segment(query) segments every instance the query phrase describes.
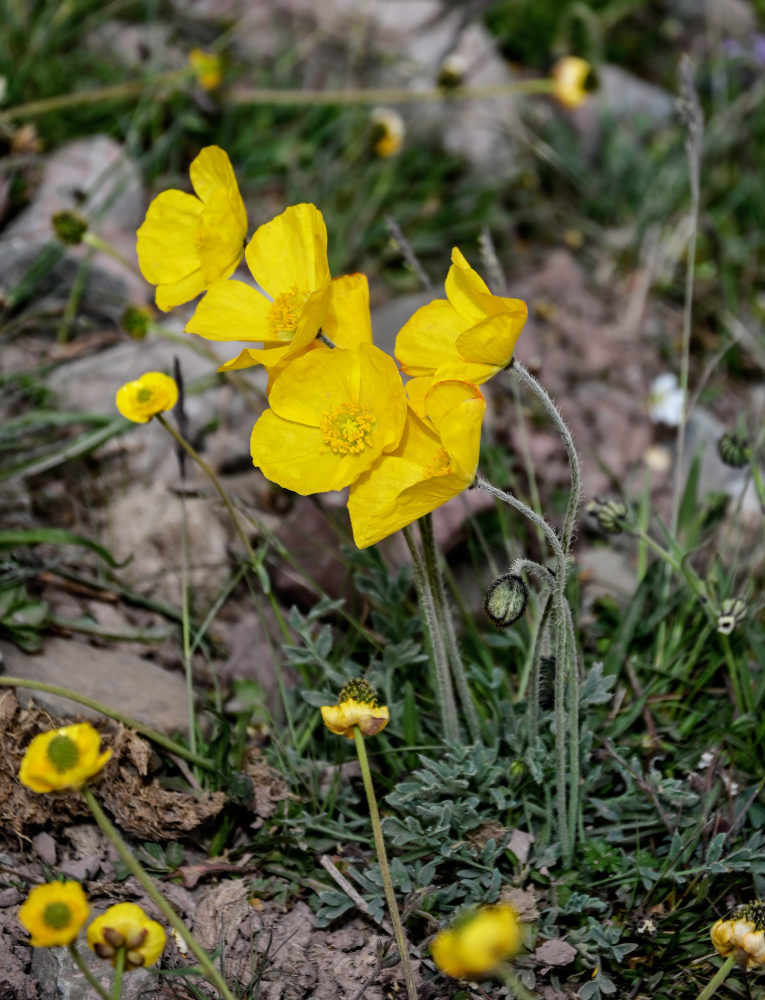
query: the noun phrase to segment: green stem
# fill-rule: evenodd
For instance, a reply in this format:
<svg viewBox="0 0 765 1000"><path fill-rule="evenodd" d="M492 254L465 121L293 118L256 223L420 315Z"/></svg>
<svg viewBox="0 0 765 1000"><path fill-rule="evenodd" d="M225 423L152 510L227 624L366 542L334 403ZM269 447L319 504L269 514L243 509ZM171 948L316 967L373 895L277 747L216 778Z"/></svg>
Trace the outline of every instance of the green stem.
<svg viewBox="0 0 765 1000"><path fill-rule="evenodd" d="M412 560L415 586L419 603L425 617L426 637L430 648L431 660L435 671L444 740L454 742L458 741L459 731L456 707L443 636L438 620L434 598L430 589L423 559L410 526L401 529L409 549Z"/></svg>
<svg viewBox="0 0 765 1000"><path fill-rule="evenodd" d="M112 990L112 1000L120 1000L122 985L123 974L125 969L126 953L126 945L122 945L117 951L115 958L114 973L114 978Z"/></svg>
<svg viewBox="0 0 765 1000"><path fill-rule="evenodd" d="M107 255L118 262L136 276L143 277L138 267L124 256L113 246L101 237L89 230L84 235L82 241L90 247Z"/></svg>
<svg viewBox="0 0 765 1000"><path fill-rule="evenodd" d="M73 943L68 946L69 954L88 983L102 1000L112 1000L112 998L103 988L94 976L80 953Z"/></svg>
<svg viewBox="0 0 765 1000"><path fill-rule="evenodd" d="M181 936L197 960L201 969L209 982L215 986L224 1000L235 1000L234 996L205 950L201 947L192 933L163 896L156 888L152 880L122 839L107 817L96 797L88 786L84 785L81 790L98 826L113 846L128 869L141 885L168 922Z"/></svg>
<svg viewBox="0 0 765 1000"><path fill-rule="evenodd" d="M66 688L44 682L29 680L23 678L7 676L0 676L0 686L17 687L43 691L78 703L97 711L101 714L116 721L146 737L172 754L183 758L191 763L208 771L215 773L218 769L214 763L203 757L192 753L186 748L163 734L131 717L109 707L104 704Z"/></svg>
<svg viewBox="0 0 765 1000"><path fill-rule="evenodd" d="M723 982L733 967L736 962L736 956L734 951L725 961L707 985L699 994L696 1000L709 1000Z"/></svg>
<svg viewBox="0 0 765 1000"><path fill-rule="evenodd" d="M393 889L382 832L378 808L363 736L358 726L353 729L356 748L368 802L374 838L383 885L396 941L400 956L409 1000L417 1000L418 996L414 981L405 935Z"/></svg>
<svg viewBox="0 0 765 1000"><path fill-rule="evenodd" d="M190 749L193 753L197 753L196 731L197 727L194 698L194 687L191 646L190 629L189 596L189 535L188 516L185 498L181 495L180 500L182 516L182 572L181 576L182 650L185 679Z"/></svg>
<svg viewBox="0 0 765 1000"><path fill-rule="evenodd" d="M464 668L451 612L449 607L433 525L432 516L429 512L418 521L428 582L435 601L436 613L445 642L446 653L451 666L452 675L459 694L468 728L473 742L479 742L481 738L479 720Z"/></svg>
<svg viewBox="0 0 765 1000"><path fill-rule="evenodd" d="M212 483L231 518L234 527L243 545L249 561L254 568L257 564L257 558L227 492L222 485L218 476L212 468L193 447L161 414L156 414L156 419L168 432L182 449L190 456ZM291 642L292 638L280 607L272 591L266 594L281 631L286 641Z"/></svg>

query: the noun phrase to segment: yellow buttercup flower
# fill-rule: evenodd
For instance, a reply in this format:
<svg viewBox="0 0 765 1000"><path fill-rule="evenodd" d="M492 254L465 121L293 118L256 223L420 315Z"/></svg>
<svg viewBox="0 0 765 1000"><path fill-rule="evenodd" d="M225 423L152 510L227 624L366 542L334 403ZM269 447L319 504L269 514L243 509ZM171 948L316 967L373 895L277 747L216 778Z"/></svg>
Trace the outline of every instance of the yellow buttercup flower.
<svg viewBox="0 0 765 1000"><path fill-rule="evenodd" d="M133 422L144 423L159 413L172 409L176 405L178 398L178 387L174 379L160 372L147 372L139 378L123 385L118 391L115 398L116 407L122 415Z"/></svg>
<svg viewBox="0 0 765 1000"><path fill-rule="evenodd" d="M265 348L249 348L224 368L241 368L263 363L269 370L301 354L311 343L323 324L328 308L331 280L327 256L327 233L322 215L314 205L305 203L289 207L278 216L258 229L245 249L245 259L253 276L265 295L246 283L235 280L215 282L198 305L185 330L209 339L219 341L261 342Z"/></svg>
<svg viewBox="0 0 765 1000"><path fill-rule="evenodd" d="M394 449L400 441L406 416L406 400L400 377L393 360L373 345L363 344L356 350L338 348L316 350L295 359L276 379L269 397L270 407L257 421L251 434L251 452L254 464L273 482L302 495L342 489L360 476L386 451Z"/></svg>
<svg viewBox="0 0 765 1000"><path fill-rule="evenodd" d="M86 936L88 944L99 958L110 961L114 967L120 949L125 948L125 969L129 971L140 967L153 965L161 955L166 943L166 934L164 928L157 922L149 919L141 907L133 903L126 902L112 905L101 915L95 918L88 928Z"/></svg>
<svg viewBox="0 0 765 1000"><path fill-rule="evenodd" d="M734 953L738 962L750 970L765 965L765 904L756 901L736 908L730 918L717 921L710 930L710 937L715 948L721 956L726 957Z"/></svg>
<svg viewBox="0 0 765 1000"><path fill-rule="evenodd" d="M200 86L205 90L214 90L220 85L222 78L222 62L220 56L215 53L208 52L198 48L193 48L188 55L188 62Z"/></svg>
<svg viewBox="0 0 765 1000"><path fill-rule="evenodd" d="M431 386L416 409L423 412L422 418L410 404L406 425L399 446L393 451L384 455L351 485L348 504L355 542L359 548L364 548L388 536L456 496L473 482L479 456L481 428L486 402L476 386L465 382L445 381Z"/></svg>
<svg viewBox="0 0 765 1000"><path fill-rule="evenodd" d="M358 727L363 736L371 736L381 731L389 722L389 711L387 706L381 706L371 685L363 679L353 679L341 689L336 706L321 706L322 718L326 726L332 733L354 739L354 729Z"/></svg>
<svg viewBox="0 0 765 1000"><path fill-rule="evenodd" d="M487 906L460 920L453 927L438 934L431 944L431 954L436 965L445 973L455 978L474 980L490 973L501 963L513 955L520 949L522 937L520 923L514 909L505 903L494 906Z"/></svg>
<svg viewBox="0 0 765 1000"><path fill-rule="evenodd" d="M22 760L19 772L20 781L35 792L43 793L80 787L101 770L112 754L110 748L100 753L100 734L88 723L80 723L38 734L30 743Z"/></svg>
<svg viewBox="0 0 765 1000"><path fill-rule="evenodd" d="M137 234L137 252L140 269L145 279L156 286L156 305L165 311L195 298L216 281L230 276L241 259L247 232L246 212L228 155L216 145L203 148L190 166L190 177L196 196L174 189L163 192L151 202L146 217Z"/></svg>
<svg viewBox="0 0 765 1000"><path fill-rule="evenodd" d="M18 918L20 922L30 934L30 943L36 947L52 947L67 946L75 940L88 917L90 908L84 891L79 883L74 881L56 881L33 888L19 909Z"/></svg>
<svg viewBox="0 0 765 1000"><path fill-rule="evenodd" d="M553 96L565 107L571 109L577 108L587 100L588 94L586 83L591 73L591 64L580 57L568 56L560 59L555 63L552 73L553 79Z"/></svg>
<svg viewBox="0 0 765 1000"><path fill-rule="evenodd" d="M417 310L397 335L395 354L404 373L416 377L428 377L435 381L456 380L481 384L509 364L516 343L526 321L528 310L524 301L494 296L480 277L470 266L460 251L455 247L452 252L452 264L445 283L447 300L438 299Z"/></svg>

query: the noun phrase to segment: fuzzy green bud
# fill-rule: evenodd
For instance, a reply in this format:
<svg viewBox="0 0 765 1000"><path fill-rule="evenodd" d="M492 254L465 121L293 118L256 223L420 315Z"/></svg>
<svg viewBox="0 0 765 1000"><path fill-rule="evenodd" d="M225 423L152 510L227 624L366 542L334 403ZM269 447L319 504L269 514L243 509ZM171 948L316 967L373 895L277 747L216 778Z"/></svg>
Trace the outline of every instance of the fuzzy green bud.
<svg viewBox="0 0 765 1000"><path fill-rule="evenodd" d="M749 464L751 456L751 449L747 438L734 432L727 432L718 440L718 453L722 462L730 467L739 468Z"/></svg>
<svg viewBox="0 0 765 1000"><path fill-rule="evenodd" d="M51 222L55 233L60 242L68 246L73 246L81 243L85 234L88 230L88 223L84 218L71 211L62 211L52 215Z"/></svg>
<svg viewBox="0 0 765 1000"><path fill-rule="evenodd" d="M484 609L487 615L494 625L500 628L508 627L518 620L524 613L528 598L528 590L525 583L521 577L513 574L504 574L493 582L487 591L484 600Z"/></svg>
<svg viewBox="0 0 765 1000"><path fill-rule="evenodd" d="M627 506L623 501L615 500L604 500L597 498L588 502L585 508L586 512L595 518L603 531L609 534L620 534L625 528L629 511Z"/></svg>
<svg viewBox="0 0 765 1000"><path fill-rule="evenodd" d="M526 771L526 764L522 759L518 758L511 763L508 774L509 785L513 786L519 784L525 775Z"/></svg>
<svg viewBox="0 0 765 1000"><path fill-rule="evenodd" d="M147 335L152 316L151 312L147 307L127 306L123 312L121 318L121 327L133 340L143 340Z"/></svg>
<svg viewBox="0 0 765 1000"><path fill-rule="evenodd" d="M729 598L722 601L717 619L717 631L721 634L726 635L730 635L738 624L745 620L747 614L748 608L746 601L740 597L735 598Z"/></svg>

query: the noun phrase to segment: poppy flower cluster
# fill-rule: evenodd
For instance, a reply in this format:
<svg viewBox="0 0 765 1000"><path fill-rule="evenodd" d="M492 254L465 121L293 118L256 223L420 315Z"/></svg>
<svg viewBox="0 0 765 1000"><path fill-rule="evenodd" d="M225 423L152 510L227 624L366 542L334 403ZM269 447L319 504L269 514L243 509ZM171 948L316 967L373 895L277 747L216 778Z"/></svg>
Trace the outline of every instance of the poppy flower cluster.
<svg viewBox="0 0 765 1000"><path fill-rule="evenodd" d="M472 483L477 467L485 400L478 386L508 365L528 312L524 302L494 295L456 247L446 282L446 296L419 309L398 333L395 360L373 345L367 279L360 273L332 278L328 264L326 227L320 211L312 204L296 204L260 227L246 244L243 204L228 156L219 147L206 147L191 164L191 179L197 197L176 190L159 194L138 232L137 251L142 274L157 287L156 300L161 310L190 301L205 291L185 329L212 341L242 342L247 346L221 367L227 370L263 365L268 373L269 407L254 424L250 444L253 463L271 481L303 495L349 488L348 505L356 545L366 548L442 505ZM254 283L231 278L243 254Z"/></svg>

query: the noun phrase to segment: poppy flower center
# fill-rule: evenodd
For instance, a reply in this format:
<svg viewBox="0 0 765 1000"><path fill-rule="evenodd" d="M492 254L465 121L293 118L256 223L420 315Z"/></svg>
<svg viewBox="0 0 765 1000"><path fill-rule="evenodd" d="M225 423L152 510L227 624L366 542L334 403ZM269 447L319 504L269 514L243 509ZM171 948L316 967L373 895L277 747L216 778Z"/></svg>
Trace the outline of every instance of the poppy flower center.
<svg viewBox="0 0 765 1000"><path fill-rule="evenodd" d="M450 457L445 448L441 447L438 452L424 469L424 478L429 478L447 475L451 473Z"/></svg>
<svg viewBox="0 0 765 1000"><path fill-rule="evenodd" d="M75 768L80 760L80 752L75 742L68 736L59 734L54 737L48 745L46 753L48 759L57 772L64 773Z"/></svg>
<svg viewBox="0 0 765 1000"><path fill-rule="evenodd" d="M372 430L375 424L374 416L356 403L348 401L325 412L320 419L320 427L325 445L336 454L359 454L366 447L372 444Z"/></svg>
<svg viewBox="0 0 765 1000"><path fill-rule="evenodd" d="M149 402L152 398L152 391L147 388L142 388L138 390L136 398L138 403L145 403Z"/></svg>
<svg viewBox="0 0 765 1000"><path fill-rule="evenodd" d="M275 339L288 341L293 337L308 294L299 290L295 284L288 291L281 293L274 298L267 312L267 322Z"/></svg>
<svg viewBox="0 0 765 1000"><path fill-rule="evenodd" d="M70 924L72 917L72 912L69 906L65 902L57 901L47 904L43 911L42 918L45 925L49 928L56 930L61 930L65 928Z"/></svg>

